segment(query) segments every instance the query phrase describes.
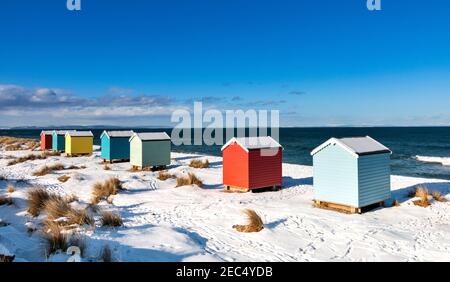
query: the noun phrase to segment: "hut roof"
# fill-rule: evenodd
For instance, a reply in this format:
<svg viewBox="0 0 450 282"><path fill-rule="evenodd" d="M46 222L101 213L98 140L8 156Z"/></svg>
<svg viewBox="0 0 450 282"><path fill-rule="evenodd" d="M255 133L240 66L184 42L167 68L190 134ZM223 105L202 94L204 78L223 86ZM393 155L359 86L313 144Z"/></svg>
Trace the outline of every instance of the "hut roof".
<svg viewBox="0 0 450 282"><path fill-rule="evenodd" d="M53 131L49 130L48 131L45 130L41 131L40 135L41 134L42 135L43 134L48 135L52 135Z"/></svg>
<svg viewBox="0 0 450 282"><path fill-rule="evenodd" d="M93 137L93 133L90 131L67 131L66 134L70 135L68 136L77 137Z"/></svg>
<svg viewBox="0 0 450 282"><path fill-rule="evenodd" d="M169 140L171 139L169 135L165 132L149 132L147 133L134 133L132 137L130 138L130 142L134 137L138 137L140 140L145 141L152 141L165 140Z"/></svg>
<svg viewBox="0 0 450 282"><path fill-rule="evenodd" d="M222 151L231 144L235 142L240 145L243 149L247 151L257 149L273 149L282 148L282 146L275 140L272 137L268 136L263 136L259 137L243 137L237 138L233 137L222 147Z"/></svg>
<svg viewBox="0 0 450 282"><path fill-rule="evenodd" d="M74 132L77 130L57 130L53 131L53 134L60 135L64 135L68 132Z"/></svg>
<svg viewBox="0 0 450 282"><path fill-rule="evenodd" d="M125 137L129 138L135 133L132 131L107 131L105 130L100 137L101 139L105 134L108 137Z"/></svg>
<svg viewBox="0 0 450 282"><path fill-rule="evenodd" d="M337 144L339 145L351 153L357 156L362 156L367 155L387 153L392 153L392 151L388 148L369 136L365 136L367 137L363 137L341 138L342 139L332 138L330 139L312 151L310 155L314 155L319 152L323 149L331 144Z"/></svg>

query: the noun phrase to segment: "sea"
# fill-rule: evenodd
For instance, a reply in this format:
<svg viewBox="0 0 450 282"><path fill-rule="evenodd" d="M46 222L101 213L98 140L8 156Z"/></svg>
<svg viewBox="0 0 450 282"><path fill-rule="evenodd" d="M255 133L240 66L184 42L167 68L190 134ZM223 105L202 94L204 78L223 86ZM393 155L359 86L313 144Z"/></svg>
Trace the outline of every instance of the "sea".
<svg viewBox="0 0 450 282"><path fill-rule="evenodd" d="M330 138L369 136L378 140L393 151L391 165L392 174L428 178L434 178L450 180L450 127L334 127L330 128L279 128L279 142L284 146L283 162L304 165L312 165L312 159L310 152L316 147ZM205 145L183 145L179 146L172 146L172 151L220 156L221 154L220 145L209 146ZM11 136L38 139L41 129L8 129L0 130L0 136ZM166 131L170 136L172 129L161 128L126 128L138 132L149 132ZM95 136L94 143L99 146L99 138L104 129L91 129Z"/></svg>

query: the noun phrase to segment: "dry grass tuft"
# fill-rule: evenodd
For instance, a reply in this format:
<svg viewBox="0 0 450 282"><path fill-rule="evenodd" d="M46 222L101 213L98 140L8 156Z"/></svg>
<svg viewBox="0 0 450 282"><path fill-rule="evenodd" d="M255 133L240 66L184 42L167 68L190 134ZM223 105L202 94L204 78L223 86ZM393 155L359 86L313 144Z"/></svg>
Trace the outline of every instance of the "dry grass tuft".
<svg viewBox="0 0 450 282"><path fill-rule="evenodd" d="M105 163L103 169L107 171L111 170L110 166L109 166L106 164Z"/></svg>
<svg viewBox="0 0 450 282"><path fill-rule="evenodd" d="M191 185L198 185L196 186L201 187L203 186L203 182L202 181L198 179L196 175L192 173L189 173L188 176L181 177L177 177L177 183L176 187L179 187Z"/></svg>
<svg viewBox="0 0 450 282"><path fill-rule="evenodd" d="M16 256L9 256L1 254L0 255L0 263L12 263L14 261L15 257Z"/></svg>
<svg viewBox="0 0 450 282"><path fill-rule="evenodd" d="M71 176L63 175L57 178L60 182L64 183L66 182L71 178L69 177Z"/></svg>
<svg viewBox="0 0 450 282"><path fill-rule="evenodd" d="M46 165L42 167L38 170L33 173L33 176L43 176L53 172L56 171L64 170L65 169L64 165L60 163L58 163L48 166Z"/></svg>
<svg viewBox="0 0 450 282"><path fill-rule="evenodd" d="M10 193L11 193L15 192L15 188L14 185L10 184L8 184L7 188L7 192Z"/></svg>
<svg viewBox="0 0 450 282"><path fill-rule="evenodd" d="M47 219L51 221L58 221L62 218L64 218L64 223L68 225L74 225L72 224L83 225L85 224L90 225L94 225L94 220L89 214L86 210L80 210L72 208L66 198L59 197L61 196L52 195L49 200L46 201L44 208L48 216Z"/></svg>
<svg viewBox="0 0 450 282"><path fill-rule="evenodd" d="M43 155L47 157L56 156L61 156L61 152L55 151L45 151L44 150Z"/></svg>
<svg viewBox="0 0 450 282"><path fill-rule="evenodd" d="M58 250L65 251L69 246L69 242L70 236L65 232L64 228L55 222L47 220L44 227L45 231L44 232L44 239L46 240L46 244L47 256L58 251Z"/></svg>
<svg viewBox="0 0 450 282"><path fill-rule="evenodd" d="M429 194L429 193L428 189L427 189L423 187L418 187L415 192L415 197L421 198L421 199L423 198L427 198Z"/></svg>
<svg viewBox="0 0 450 282"><path fill-rule="evenodd" d="M20 138L5 136L0 136L0 149L4 149L6 151L28 150L33 150L39 147L40 145L38 140L24 138Z"/></svg>
<svg viewBox="0 0 450 282"><path fill-rule="evenodd" d="M117 178L113 177L102 183L98 182L94 184L93 191L93 197L91 203L94 204L98 204L102 199L106 199L110 196L112 195L116 195L122 188L120 180Z"/></svg>
<svg viewBox="0 0 450 282"><path fill-rule="evenodd" d="M392 204L393 207L399 207L400 206L400 202L398 200L394 200Z"/></svg>
<svg viewBox="0 0 450 282"><path fill-rule="evenodd" d="M14 145L9 145L5 147L5 151L17 151L22 149L22 146L19 144L12 144Z"/></svg>
<svg viewBox="0 0 450 282"><path fill-rule="evenodd" d="M195 168L199 168L203 169L204 168L208 168L209 166L209 162L208 160L202 161L203 160L194 159L193 161L192 159L189 165L191 167Z"/></svg>
<svg viewBox="0 0 450 282"><path fill-rule="evenodd" d="M127 171L132 172L140 172L139 168L138 168L134 166L133 166Z"/></svg>
<svg viewBox="0 0 450 282"><path fill-rule="evenodd" d="M431 195L432 195L433 199L439 202L447 202L447 199L443 196L441 192L437 191L433 191Z"/></svg>
<svg viewBox="0 0 450 282"><path fill-rule="evenodd" d="M66 170L76 170L83 169L87 168L84 166L80 166L72 165L68 167L67 166Z"/></svg>
<svg viewBox="0 0 450 282"><path fill-rule="evenodd" d="M258 232L264 229L264 225L262 220L261 218L254 210L250 209L246 209L245 211L244 209L244 214L247 216L248 222L246 225L234 225L233 228L237 230L239 232L249 233L254 232Z"/></svg>
<svg viewBox="0 0 450 282"><path fill-rule="evenodd" d="M103 262L112 262L112 253L109 246L107 245L106 244L103 248L100 256L100 260Z"/></svg>
<svg viewBox="0 0 450 282"><path fill-rule="evenodd" d="M46 156L43 154L29 154L23 157L16 158L10 161L9 161L7 165L10 166L28 161L39 160L46 159Z"/></svg>
<svg viewBox="0 0 450 282"><path fill-rule="evenodd" d="M423 187L418 187L415 191L415 197L419 198L419 200L413 201L414 204L418 206L424 207L428 207L430 205L429 198L429 193L427 189Z"/></svg>
<svg viewBox="0 0 450 282"><path fill-rule="evenodd" d="M173 178L175 177L167 172L168 171L162 170L164 171L160 171L157 178L162 181L164 181L171 178Z"/></svg>
<svg viewBox="0 0 450 282"><path fill-rule="evenodd" d="M71 207L69 203L63 198L59 196L55 195L51 195L47 201L45 201L43 210L45 210L48 216L48 220L54 221L61 218L66 216L72 208Z"/></svg>
<svg viewBox="0 0 450 282"><path fill-rule="evenodd" d="M67 196L64 198L66 202L71 203L78 201L79 199L76 195L72 194L68 196Z"/></svg>
<svg viewBox="0 0 450 282"><path fill-rule="evenodd" d="M0 206L5 205L12 205L13 202L11 198L3 195L0 195Z"/></svg>
<svg viewBox="0 0 450 282"><path fill-rule="evenodd" d="M101 218L102 226L118 227L123 225L123 222L121 217L119 214L107 211L101 213Z"/></svg>
<svg viewBox="0 0 450 282"><path fill-rule="evenodd" d="M45 203L49 200L51 195L44 189L42 188L36 188L28 192L28 196L27 200L28 206L28 212L35 217L38 216L43 209L45 205Z"/></svg>

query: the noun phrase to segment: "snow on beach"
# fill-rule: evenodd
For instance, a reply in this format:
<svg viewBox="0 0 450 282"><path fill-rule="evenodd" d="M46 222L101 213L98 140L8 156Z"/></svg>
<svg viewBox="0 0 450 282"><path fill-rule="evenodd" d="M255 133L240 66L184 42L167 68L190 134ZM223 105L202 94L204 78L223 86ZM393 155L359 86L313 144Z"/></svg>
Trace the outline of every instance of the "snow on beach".
<svg viewBox="0 0 450 282"><path fill-rule="evenodd" d="M103 247L108 245L115 260L122 261L450 261L450 202L433 202L430 207L424 208L413 205L407 193L414 187L422 185L433 191L439 191L449 199L450 181L392 176L393 197L401 203L400 207L380 208L361 215L349 215L313 207L312 167L283 163L284 189L278 192L248 193L225 193L221 184L221 158L188 154L172 153L172 163L168 169L171 174L180 175L193 171L204 183L203 189L193 186L175 188L176 179L157 180L158 172L129 172L129 163L111 164L109 170L104 170L97 148L93 156L76 158L54 157L7 166L10 158L29 154L30 151L0 152L0 177L4 176L8 180L0 180L0 195L7 195L7 184L15 185L15 190L11 195L15 204L0 206L0 249L16 256L15 261L66 261L69 256L59 253L46 257L40 226L44 215L34 219L27 213L26 194L31 187L41 186L55 193L78 196L79 200L75 205L82 207L90 202L93 183L115 176L121 180L125 189L115 196L112 205L101 201L100 208L119 212L124 222L124 227L112 228L97 226L82 229L86 245L83 261L97 261ZM265 221L265 229L258 233L239 233L232 229L232 225L246 222L241 210L248 208L255 209ZM86 166L84 169L59 171L40 177L32 176L32 172L47 164L59 163L68 165ZM206 169L195 169L188 166L191 159L209 159L210 167ZM62 183L56 178L64 174L72 177L66 183Z"/></svg>

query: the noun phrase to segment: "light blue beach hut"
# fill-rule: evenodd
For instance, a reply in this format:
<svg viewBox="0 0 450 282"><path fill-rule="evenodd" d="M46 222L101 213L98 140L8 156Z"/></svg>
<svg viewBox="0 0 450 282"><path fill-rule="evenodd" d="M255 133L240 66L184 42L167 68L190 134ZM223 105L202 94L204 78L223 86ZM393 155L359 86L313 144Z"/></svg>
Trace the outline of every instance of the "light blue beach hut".
<svg viewBox="0 0 450 282"><path fill-rule="evenodd" d="M314 189L316 206L343 209L353 213L361 212L362 208L382 203L391 198L390 179L390 160L391 150L372 138L368 136L367 137L345 138L340 139L332 138L312 151L314 170Z"/></svg>
<svg viewBox="0 0 450 282"><path fill-rule="evenodd" d="M55 151L61 152L65 152L65 134L68 132L74 132L77 130L54 130L52 134L52 150Z"/></svg>
<svg viewBox="0 0 450 282"><path fill-rule="evenodd" d="M106 161L112 162L115 160L130 160L130 149L129 138L133 135L134 131L107 131L105 130L100 137L101 141L101 156L105 162Z"/></svg>

